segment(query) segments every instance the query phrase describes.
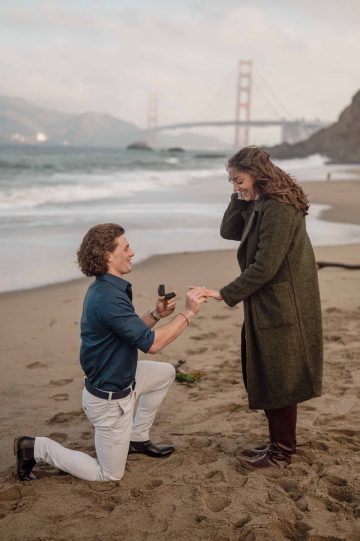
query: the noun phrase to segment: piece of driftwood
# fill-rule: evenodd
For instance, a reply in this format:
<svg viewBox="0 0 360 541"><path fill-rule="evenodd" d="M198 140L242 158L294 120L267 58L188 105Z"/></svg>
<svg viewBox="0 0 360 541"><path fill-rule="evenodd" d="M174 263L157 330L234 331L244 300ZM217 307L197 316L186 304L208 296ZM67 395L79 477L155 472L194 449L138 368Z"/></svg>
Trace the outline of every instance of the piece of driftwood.
<svg viewBox="0 0 360 541"><path fill-rule="evenodd" d="M360 269L360 265L351 264L347 264L330 262L317 261L317 267L319 271L322 268L330 266L332 267L336 267L348 269L353 270L358 270Z"/></svg>

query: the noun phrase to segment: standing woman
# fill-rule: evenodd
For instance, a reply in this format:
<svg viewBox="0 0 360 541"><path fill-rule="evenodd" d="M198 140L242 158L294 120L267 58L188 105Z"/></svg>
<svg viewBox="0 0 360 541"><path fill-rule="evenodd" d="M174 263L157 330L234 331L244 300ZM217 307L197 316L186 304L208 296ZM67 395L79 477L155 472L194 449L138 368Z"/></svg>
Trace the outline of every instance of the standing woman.
<svg viewBox="0 0 360 541"><path fill-rule="evenodd" d="M296 452L296 432L297 404L321 395L322 371L322 331L321 310L316 263L312 246L306 230L305 218L310 204L303 190L290 176L274 164L266 152L256 147L245 147L229 159L227 169L234 191L221 225L221 236L226 239L241 241L237 256L242 273L219 291L207 289L207 295L223 301L232 307L243 301L244 305L244 322L241 334L241 356L243 377L251 409L264 409L268 420L270 444L266 449L257 453L257 458L249 463L256 468L264 468L274 466L286 467L291 461L291 455Z"/></svg>

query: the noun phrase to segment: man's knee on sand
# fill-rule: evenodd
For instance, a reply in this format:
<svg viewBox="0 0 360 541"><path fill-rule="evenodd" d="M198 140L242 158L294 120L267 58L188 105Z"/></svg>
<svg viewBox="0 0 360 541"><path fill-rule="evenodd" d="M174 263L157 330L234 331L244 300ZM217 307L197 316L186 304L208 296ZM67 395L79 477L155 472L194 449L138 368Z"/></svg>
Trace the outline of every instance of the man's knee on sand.
<svg viewBox="0 0 360 541"><path fill-rule="evenodd" d="M101 478L93 479L91 480L94 481L102 481L106 482L113 481L120 481L123 477L125 472L125 468L121 468L123 469L115 472L107 472L103 470L100 470L100 472Z"/></svg>
<svg viewBox="0 0 360 541"><path fill-rule="evenodd" d="M176 374L176 370L174 366L169 363L163 363L167 366L169 381L170 379L171 383L175 380Z"/></svg>
<svg viewBox="0 0 360 541"><path fill-rule="evenodd" d="M176 371L173 365L169 363L162 362L156 361L159 366L159 379L161 379L165 382L166 382L170 385L175 380L176 372Z"/></svg>

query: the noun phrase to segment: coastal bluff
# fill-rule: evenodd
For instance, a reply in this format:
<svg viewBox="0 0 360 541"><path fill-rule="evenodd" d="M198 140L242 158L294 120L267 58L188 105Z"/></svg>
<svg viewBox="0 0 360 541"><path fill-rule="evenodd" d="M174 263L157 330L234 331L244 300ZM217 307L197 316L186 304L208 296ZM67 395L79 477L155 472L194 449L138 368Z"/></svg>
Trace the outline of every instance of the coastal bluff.
<svg viewBox="0 0 360 541"><path fill-rule="evenodd" d="M283 159L302 158L310 155L319 153L327 156L331 162L348 163L360 163L360 90L353 96L352 103L341 112L337 122L327 127L320 130L305 140L294 144L290 144L286 143L267 148L273 158L278 159Z"/></svg>

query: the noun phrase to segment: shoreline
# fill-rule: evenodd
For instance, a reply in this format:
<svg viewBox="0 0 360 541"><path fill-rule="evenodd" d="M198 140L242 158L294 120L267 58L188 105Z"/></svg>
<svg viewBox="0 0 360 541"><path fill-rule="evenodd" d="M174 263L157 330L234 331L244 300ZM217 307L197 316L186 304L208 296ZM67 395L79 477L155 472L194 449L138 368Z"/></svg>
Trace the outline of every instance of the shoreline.
<svg viewBox="0 0 360 541"><path fill-rule="evenodd" d="M359 228L347 227L347 224L360 226L360 214L357 207L360 200L360 181L308 181L303 183L303 187L309 198L311 204L321 204L331 206L315 213L317 224L311 231L312 238L317 241L319 246L326 241L346 246L359 243L360 235ZM46 287L82 279L81 273L77 270L73 260L74 258L73 248L63 246L63 259L56 253L50 250L49 261L42 252L38 253L39 259L31 259L34 255L24 240L25 257L29 257L28 275L24 275L25 269L23 265L23 252L19 252L15 245L14 255L4 267L2 277L3 290L0 295ZM213 203L217 200L224 202L219 205L219 218L211 216L211 233L202 232L203 240L198 229L195 240L190 242L186 239L186 233L178 233L176 229L167 231L161 230L154 230L154 235L160 235L151 245L142 243L141 229L135 229L132 243L144 257L135 264L140 264L147 259L146 255L151 251L156 253L158 247L160 253L163 241L167 252L172 254L175 245L178 253L188 253L188 245L192 245L192 253L198 251L200 245L207 249L220 249L225 251L231 247L235 250L236 246L220 239L219 230L221 215L221 207L225 208L228 200L223 190L223 185L219 186L215 183L205 195L203 189L194 192L192 196L195 205ZM74 230L71 234L71 246L76 246L75 237L84 235ZM183 197L188 188L177 187L177 193ZM51 243L51 230L45 240ZM349 240L349 244L342 244L342 240ZM7 247L5 235L3 247ZM14 275L10 272L13 267ZM313 221L309 226L313 228ZM318 238L316 231L320 231ZM340 232L337 237L337 228Z"/></svg>
<svg viewBox="0 0 360 541"><path fill-rule="evenodd" d="M310 204L323 204L330 205L332 208L321 211L320 215L320 219L331 222L358 225L360 224L360 211L359 207L360 195L360 180L350 180L348 181L312 181L301 183L302 187L309 198Z"/></svg>
<svg viewBox="0 0 360 541"><path fill-rule="evenodd" d="M33 292L40 292L50 290L54 288L65 288L69 286L75 287L82 284L89 284L94 279L90 277L80 276L80 277L62 281L22 289L12 290L0 292L0 299L4 299L8 296L13 296L25 294ZM192 255L197 256L201 254L234 254L237 249L225 249L221 250L207 250L201 251L197 250L193 251L177 252L171 252L163 254L154 254L145 258L137 263L133 264L133 271L153 260L164 258L169 258L177 256ZM352 258L352 252L348 252L345 248L360 247L360 243L351 243L349 244L313 246L315 254L322 252L331 254L343 248L346 253L346 261L340 261L343 263L350 263L359 264L358 260L354 261ZM334 260L330 262L334 263L339 261Z"/></svg>

